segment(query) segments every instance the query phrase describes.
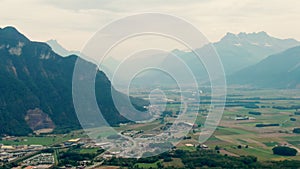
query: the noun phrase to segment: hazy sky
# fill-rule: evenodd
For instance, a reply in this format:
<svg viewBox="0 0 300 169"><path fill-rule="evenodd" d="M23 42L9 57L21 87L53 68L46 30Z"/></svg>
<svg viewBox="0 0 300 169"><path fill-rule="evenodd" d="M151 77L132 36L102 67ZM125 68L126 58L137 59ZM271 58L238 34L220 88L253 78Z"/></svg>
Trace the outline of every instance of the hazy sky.
<svg viewBox="0 0 300 169"><path fill-rule="evenodd" d="M177 16L185 19L194 25L207 36L210 41L217 41L228 32L238 33L239 32L252 32L265 31L276 37L283 38L294 38L300 40L300 1L294 0L228 0L0 0L0 27L10 25L14 26L31 39L38 41L46 41L50 39L57 39L64 47L74 50L80 50L90 37L100 28L106 24L116 19L133 14L145 12L160 12Z"/></svg>

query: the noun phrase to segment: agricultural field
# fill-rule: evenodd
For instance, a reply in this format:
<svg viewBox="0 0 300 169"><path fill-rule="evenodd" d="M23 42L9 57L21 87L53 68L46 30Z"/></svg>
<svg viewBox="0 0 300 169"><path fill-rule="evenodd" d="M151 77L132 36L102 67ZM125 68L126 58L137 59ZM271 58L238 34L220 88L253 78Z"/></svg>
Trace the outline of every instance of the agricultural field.
<svg viewBox="0 0 300 169"><path fill-rule="evenodd" d="M258 91L239 91L231 90L231 95L226 98L232 102L253 103L258 107L253 108L249 108L245 106L231 106L225 107L224 113L220 123L214 134L213 139L208 140L206 144L212 148L216 146L220 147L221 151L220 152L225 154L238 156L245 155L250 155L257 156L259 160L276 160L289 159L300 160L300 156L290 157L286 157L275 155L273 155L272 148L281 145L288 146L297 149L300 153L300 134L296 134L292 132L294 128L300 127L300 116L294 114L298 109L289 107L300 105L299 91L279 91L260 90ZM276 124L279 126L273 126L257 127L258 124ZM205 116L199 116L197 121L201 122L205 121ZM278 105L287 109L277 109ZM260 112L258 113L248 113L250 112Z"/></svg>
<svg viewBox="0 0 300 169"><path fill-rule="evenodd" d="M297 156L291 157L281 156L273 154L272 149L273 147L282 145L294 148L300 152L300 134L293 133L294 128L300 127L300 115L294 115L300 104L300 91L294 90L259 90L255 91L251 90L229 89L228 92L226 104L221 122L210 139L204 143L211 149L214 149L217 145L220 149L219 153L234 156L250 155L257 156L259 160L263 161L274 160L280 160L287 159L300 160L299 152ZM199 127L191 132L190 131L191 139L184 140L177 145L179 149L192 151L195 149L184 146L187 143L197 144L197 140L201 130L201 125L203 125L207 116L207 111L202 111L208 109L210 100L206 99L208 98L205 94L202 94L201 104L195 106L200 106L199 114L195 122ZM170 111L175 112L180 110L182 105L177 102L168 102L166 106L166 111ZM164 123L175 121L174 118L164 117ZM166 92L171 96L173 100L180 100L173 97L177 96L170 91ZM151 125L142 125L136 128L144 128L151 129Z"/></svg>
<svg viewBox="0 0 300 169"><path fill-rule="evenodd" d="M9 145L37 145L48 146L52 145L59 144L68 140L75 138L81 137L85 137L85 134L80 130L76 131L74 131L70 133L66 134L53 134L45 135L33 136L15 137L14 139L8 140L2 140L1 139L0 144Z"/></svg>

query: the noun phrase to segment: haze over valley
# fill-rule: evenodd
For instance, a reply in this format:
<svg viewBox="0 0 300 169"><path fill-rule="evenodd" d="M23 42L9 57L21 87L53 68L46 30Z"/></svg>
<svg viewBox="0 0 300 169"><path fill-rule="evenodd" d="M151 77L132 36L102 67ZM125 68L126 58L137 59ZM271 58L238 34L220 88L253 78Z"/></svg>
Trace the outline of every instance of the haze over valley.
<svg viewBox="0 0 300 169"><path fill-rule="evenodd" d="M38 0L19 1L15 0L0 0L0 92L0 169L29 169L33 168L46 169L163 169L237 168L246 169L300 169L300 24L300 3L294 0L282 1L234 0L188 1L128 0L124 1L96 0Z"/></svg>

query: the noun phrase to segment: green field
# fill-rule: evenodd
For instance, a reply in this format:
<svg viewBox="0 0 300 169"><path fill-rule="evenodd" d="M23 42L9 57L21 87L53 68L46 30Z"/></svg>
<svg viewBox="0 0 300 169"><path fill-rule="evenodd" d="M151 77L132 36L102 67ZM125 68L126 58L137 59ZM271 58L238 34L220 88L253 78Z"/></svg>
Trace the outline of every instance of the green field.
<svg viewBox="0 0 300 169"><path fill-rule="evenodd" d="M81 148L78 152L81 154L93 154L98 153L96 152L100 149L98 148Z"/></svg>
<svg viewBox="0 0 300 169"><path fill-rule="evenodd" d="M288 157L273 155L272 148L277 145L286 145L300 148L300 134L293 134L292 132L293 128L300 127L300 116L294 115L295 109L277 109L272 107L275 106L292 107L290 106L300 105L300 100L295 100L295 98L299 98L300 92L295 90L279 90L275 92L274 90L244 90L229 89L230 95L226 98L232 102L242 103L255 102L261 108L246 108L242 106L230 107L225 108L222 119L219 125L213 135L205 144L209 146L212 150L217 145L228 152L238 156L245 155L251 155L256 156L261 160L265 161L273 159L274 160L293 159L297 160L300 159L299 153L297 157ZM196 124L204 124L207 113L201 113L196 120ZM256 127L256 124L279 124L279 126L265 127ZM235 120L236 117L250 117L250 120ZM257 112L261 112L261 115L257 115L249 114L250 111ZM297 120L295 121L290 121L291 117ZM237 148L238 145L242 145L242 149ZM192 137L196 142L196 137ZM250 147L245 148L246 144ZM202 107L206 107L205 105L201 105ZM185 147L180 148L185 150Z"/></svg>
<svg viewBox="0 0 300 169"><path fill-rule="evenodd" d="M46 137L18 137L17 140L11 141L5 141L7 140L0 141L1 144L8 145L42 145L46 146L51 145L58 143L60 143L68 140L72 138L70 137L63 137L59 136L55 137L50 137L44 136Z"/></svg>
<svg viewBox="0 0 300 169"><path fill-rule="evenodd" d="M154 163L139 163L135 164L136 167L145 168L145 169L154 168L158 168L157 165L160 161L158 161Z"/></svg>
<svg viewBox="0 0 300 169"><path fill-rule="evenodd" d="M57 144L59 144L68 140L81 137L83 137L86 135L81 131L75 131L68 134L59 134L42 136L34 136L20 137L16 137L16 140L2 140L1 139L0 144L9 145L42 145L47 146Z"/></svg>
<svg viewBox="0 0 300 169"><path fill-rule="evenodd" d="M184 165L181 160L182 159L176 158L172 158L172 161L170 162L164 162L163 165L165 167L170 167L183 168L184 166Z"/></svg>
<svg viewBox="0 0 300 169"><path fill-rule="evenodd" d="M182 146L177 149L188 151L196 151L196 148L194 147L184 146Z"/></svg>

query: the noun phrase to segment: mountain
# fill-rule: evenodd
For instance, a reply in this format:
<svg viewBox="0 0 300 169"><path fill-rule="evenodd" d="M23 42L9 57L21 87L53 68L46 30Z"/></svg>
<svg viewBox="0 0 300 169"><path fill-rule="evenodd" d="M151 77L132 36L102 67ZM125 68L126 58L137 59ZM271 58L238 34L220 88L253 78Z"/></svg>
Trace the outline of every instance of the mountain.
<svg viewBox="0 0 300 169"><path fill-rule="evenodd" d="M203 56L208 56L212 54L212 49L211 45L214 46L223 64L225 75L229 75L257 63L270 55L281 52L287 49L300 45L300 42L293 39L280 39L273 37L262 31L262 32L232 34L234 33L227 33L221 40L210 45L205 45L202 47L195 50ZM122 68L122 71L118 71L118 78L125 82L130 80L131 76L128 76L128 72L134 72L138 66L139 67L151 65L155 67L160 67L171 72L178 77L187 84L192 83L193 79L187 76L186 70L190 69L199 83L207 82L209 76L204 66L197 56L192 52L188 52L176 49L168 53L164 53L152 52L152 55L144 52L133 57L121 64L119 60L115 60L113 57L109 57L102 62L101 68L111 80L114 72L119 68ZM139 85L168 85L172 84L176 85L176 82L165 73L160 71L149 71L143 73L136 77L134 84ZM65 50L57 41L52 40L47 42L57 53L69 55L75 52ZM175 59L176 55L179 59ZM183 61L182 64L179 60Z"/></svg>
<svg viewBox="0 0 300 169"><path fill-rule="evenodd" d="M56 40L52 39L45 42L51 47L51 49L56 53L64 57L72 55L82 56L83 54L79 51L71 51L66 49ZM101 69L109 78L113 76L113 71L116 69L120 62L112 57L107 57L109 58L104 59L101 65L100 66Z"/></svg>
<svg viewBox="0 0 300 169"><path fill-rule="evenodd" d="M254 64L256 64L270 55L278 53L290 48L300 45L300 42L293 39L279 39L271 36L264 32L259 32L255 33L240 33L238 34L228 33L219 41L215 43L205 45L201 48L195 49L200 55L202 57L210 57L215 54L212 51L213 47L217 51L224 68L224 72L227 76ZM187 84L192 83L193 79L183 74L183 71L187 71L187 68L190 69L199 84L203 83L207 84L209 75L205 67L196 55L192 52L177 50L173 50L168 54L154 55L150 55L143 59L143 61L161 60L161 62L157 61L156 65L164 68L173 74L178 76L178 77ZM152 72L148 72L139 77L138 78L137 82L143 85L164 85L175 84L174 80L166 77L165 73ZM128 71L138 65L144 64L138 59L132 61L132 65L128 64ZM175 59L176 55L179 59ZM179 60L182 60L181 64ZM216 76L211 78L217 78Z"/></svg>
<svg viewBox="0 0 300 169"><path fill-rule="evenodd" d="M290 48L295 47L300 45L300 42L293 39L280 39L270 36L265 32L252 33L240 33L238 34L228 33L219 41L212 44L215 48L222 62L224 69L226 75L229 75L242 69L257 63L270 55L278 53ZM196 58L192 52L177 52L182 59L189 65L193 72L200 72L204 70L204 66L201 66L201 62L197 61ZM195 50L204 55L209 55L209 52L207 52L208 45L207 45Z"/></svg>
<svg viewBox="0 0 300 169"><path fill-rule="evenodd" d="M230 84L234 84L249 85L254 87L265 88L299 88L300 86L300 46L298 46L270 56L258 63L252 66L246 68L229 76L228 81Z"/></svg>
<svg viewBox="0 0 300 169"><path fill-rule="evenodd" d="M37 129L41 129L49 127L53 127L55 132L65 132L74 129L81 128L75 113L72 97L72 83L73 71L75 63L78 59L86 64L89 69L96 70L97 66L74 55L67 57L63 57L54 52L48 44L44 43L31 41L13 27L7 27L0 30L0 80L0 134L19 135L27 135ZM95 92L98 105L105 119L112 125L120 123L129 122L129 120L122 116L115 108L111 93L111 83L103 72L98 71L96 75L95 86ZM131 97L134 106L140 108L149 103L140 99ZM128 96L121 93L117 92L117 96L121 101ZM138 115L143 119L148 117L148 113L143 113ZM36 122L45 123L40 125L32 125ZM40 119L30 119L38 116Z"/></svg>
<svg viewBox="0 0 300 169"><path fill-rule="evenodd" d="M290 48L300 45L300 42L293 39L280 39L273 37L269 36L266 32L260 32L256 33L241 33L237 34L227 33L225 37L223 37L219 42L213 43L223 63L225 71L227 75L259 62L268 56L273 54L278 53Z"/></svg>
<svg viewBox="0 0 300 169"><path fill-rule="evenodd" d="M66 49L60 44L59 44L57 40L51 39L53 40L49 40L45 42L50 46L53 51L59 55L64 57L72 55L75 55L80 56L80 52L78 51L70 51Z"/></svg>

